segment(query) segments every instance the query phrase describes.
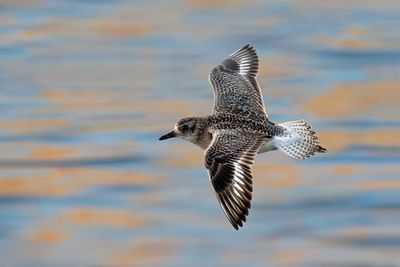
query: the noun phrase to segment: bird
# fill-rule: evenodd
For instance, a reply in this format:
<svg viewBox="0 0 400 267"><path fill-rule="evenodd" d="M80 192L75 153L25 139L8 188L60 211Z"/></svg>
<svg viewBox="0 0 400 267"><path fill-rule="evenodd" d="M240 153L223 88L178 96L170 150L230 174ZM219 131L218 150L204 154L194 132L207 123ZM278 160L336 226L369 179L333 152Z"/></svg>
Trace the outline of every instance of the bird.
<svg viewBox="0 0 400 267"><path fill-rule="evenodd" d="M211 70L208 79L213 89L214 95L214 103L211 115L200 117L186 117L176 122L172 131L160 137L159 140L165 140L170 138L179 137L196 145L204 150L204 164L213 187L218 201L226 217L232 226L237 230L245 224L251 205L253 186L252 167L257 154L278 150L295 159L305 159L317 153L323 153L328 151L319 144L316 134L305 120L299 120L280 123L275 123L270 120L265 110L262 92L256 78L259 67L259 60L255 49L251 45L247 44L232 54Z"/></svg>

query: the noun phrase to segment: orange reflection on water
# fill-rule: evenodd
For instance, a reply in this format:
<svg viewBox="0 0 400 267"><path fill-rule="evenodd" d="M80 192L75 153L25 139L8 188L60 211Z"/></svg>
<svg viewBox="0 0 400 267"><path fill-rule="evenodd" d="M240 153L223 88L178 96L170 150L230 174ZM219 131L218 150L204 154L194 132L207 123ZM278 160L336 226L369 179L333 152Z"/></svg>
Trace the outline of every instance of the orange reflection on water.
<svg viewBox="0 0 400 267"><path fill-rule="evenodd" d="M59 222L55 222L55 225L81 226L94 227L105 227L128 228L135 228L143 226L145 224L145 220L141 215L140 217L135 215L131 212L128 213L126 210L121 210L115 209L109 210L92 208L80 207L76 207L66 211L58 218Z"/></svg>
<svg viewBox="0 0 400 267"><path fill-rule="evenodd" d="M35 242L50 244L65 242L68 233L59 231L53 230L39 230L28 234L28 239Z"/></svg>
<svg viewBox="0 0 400 267"><path fill-rule="evenodd" d="M301 182L301 173L298 165L287 163L265 163L269 160L265 159L258 159L256 163L253 168L254 177L258 180L256 182L258 186L269 188L288 188L298 186ZM270 156L276 156L275 154Z"/></svg>
<svg viewBox="0 0 400 267"><path fill-rule="evenodd" d="M21 178L9 178L3 177L0 180L0 195L34 196L39 195L47 196L64 195L66 190L61 186L55 186L56 182L59 177L59 172L52 170L48 175L35 177L30 176Z"/></svg>
<svg viewBox="0 0 400 267"><path fill-rule="evenodd" d="M314 39L318 43L325 45L334 49L341 49L347 51L363 51L383 49L387 48L388 43L379 42L375 40L368 39L366 34L369 32L367 30L349 29L350 34L346 34L341 38L329 36L318 37Z"/></svg>
<svg viewBox="0 0 400 267"><path fill-rule="evenodd" d="M400 181L398 180L382 180L378 181L363 181L356 184L356 187L362 190L374 191L375 190L400 190Z"/></svg>
<svg viewBox="0 0 400 267"><path fill-rule="evenodd" d="M304 104L304 112L325 118L340 119L356 118L375 117L373 118L380 117L384 119L396 119L397 115L396 111L400 105L400 83L390 82L379 82L375 83L358 83L341 85L332 89L324 95L317 95Z"/></svg>
<svg viewBox="0 0 400 267"><path fill-rule="evenodd" d="M0 129L7 130L12 130L18 133L23 134L31 134L37 132L43 131L45 129L52 129L62 127L69 125L69 122L66 121L61 119L33 119L29 120L24 120L0 121Z"/></svg>
<svg viewBox="0 0 400 267"><path fill-rule="evenodd" d="M170 146L174 145L174 153L170 153L168 157L163 157L161 161L161 165L166 165L174 168L179 167L185 168L190 167L199 167L203 166L204 158L203 151L196 147L188 147L192 144L184 143L175 143L173 144L169 144Z"/></svg>
<svg viewBox="0 0 400 267"><path fill-rule="evenodd" d="M149 238L142 238L138 240L133 244L125 247L119 251L115 257L111 259L110 266L120 267L131 266L144 266L165 265L174 259L177 255L176 253L182 242L182 240L175 238L165 238L161 237L153 238L147 237Z"/></svg>
<svg viewBox="0 0 400 267"><path fill-rule="evenodd" d="M123 38L139 37L143 37L149 35L154 31L151 26L152 25L143 24L143 22L139 23L128 23L125 21L109 20L111 21L97 21L94 23L94 27L99 33L108 37L114 37L118 38L125 37Z"/></svg>
<svg viewBox="0 0 400 267"><path fill-rule="evenodd" d="M31 158L33 158L39 160L58 160L67 158L71 158L71 156L77 155L79 151L78 148L70 147L63 147L51 145L43 145L38 148L33 150L31 153Z"/></svg>
<svg viewBox="0 0 400 267"><path fill-rule="evenodd" d="M382 51L386 49L397 49L397 42L395 39L391 40L388 39L384 41L379 38L381 33L382 32L377 31L376 28L366 26L362 27L357 27L351 26L349 27L344 27L341 33L337 35L329 35L317 36L315 39L316 43L320 43L326 46L334 49L338 49L346 51ZM392 31L394 29L387 29Z"/></svg>
<svg viewBox="0 0 400 267"><path fill-rule="evenodd" d="M307 257L306 251L304 251L301 247L294 250L282 250L282 251L272 255L272 256L276 262L283 266L295 264L306 261Z"/></svg>
<svg viewBox="0 0 400 267"><path fill-rule="evenodd" d="M289 77L293 76L301 70L295 68L298 63L295 59L287 57L274 57L266 58L260 57L260 65L259 69L258 76L260 80L265 78L267 79L273 77ZM270 91L266 87L261 84L261 88L265 88L265 95L270 97Z"/></svg>
<svg viewBox="0 0 400 267"><path fill-rule="evenodd" d="M333 173L339 175L348 175L357 173L361 171L360 167L358 166L347 164L349 165L337 165L333 167Z"/></svg>
<svg viewBox="0 0 400 267"><path fill-rule="evenodd" d="M53 21L51 22L45 23L40 25L34 26L28 28L24 31L19 34L18 37L20 41L30 41L30 40L43 38L51 36L59 36L64 34L68 32L69 31L71 33L75 31L67 21Z"/></svg>
<svg viewBox="0 0 400 267"><path fill-rule="evenodd" d="M33 178L32 175L11 178L3 177L0 180L0 195L27 196L44 196L53 197L70 195L92 187L122 185L153 185L158 184L162 181L161 177L156 177L134 172L118 171L84 168L55 168L49 170L47 173Z"/></svg>
<svg viewBox="0 0 400 267"><path fill-rule="evenodd" d="M135 129L142 124L148 123L150 127L161 127L150 119L157 118L161 115L175 117L175 120L185 116L195 116L205 107L211 108L210 100L196 100L190 101L183 99L163 99L157 100L149 99L141 101L130 97L137 93L122 94L124 93L115 94L117 93L107 90L102 91L100 90L76 90L72 91L62 90L47 90L42 93L43 97L58 107L66 112L96 111L108 115L112 112L131 114L135 112L146 114L149 118L148 120L134 120L130 123L123 122L126 126ZM170 127L176 122L171 120ZM118 124L118 121L114 120L110 122ZM104 119L101 123L108 123Z"/></svg>
<svg viewBox="0 0 400 267"><path fill-rule="evenodd" d="M330 152L337 152L353 146L362 145L370 146L387 147L389 148L394 147L400 147L400 139L398 138L400 131L395 129L384 129L380 130L368 131L357 132L339 131L319 132L318 134L320 142Z"/></svg>

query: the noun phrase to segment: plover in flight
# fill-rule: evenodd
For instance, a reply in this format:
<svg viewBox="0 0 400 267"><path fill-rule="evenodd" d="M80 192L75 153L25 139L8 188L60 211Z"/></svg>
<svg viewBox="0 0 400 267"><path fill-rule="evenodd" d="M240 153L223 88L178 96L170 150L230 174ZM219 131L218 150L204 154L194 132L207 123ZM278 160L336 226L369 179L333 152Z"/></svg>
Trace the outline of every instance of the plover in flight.
<svg viewBox="0 0 400 267"><path fill-rule="evenodd" d="M274 123L270 121L265 111L261 90L256 79L259 62L255 49L249 44L234 53L213 69L209 75L209 79L214 91L214 105L212 115L204 117L190 117L181 119L176 123L173 131L160 137L159 141L174 137L180 137L204 149L205 163L212 184L215 190L217 198L228 220L236 230L243 226L250 209L252 196L252 174L251 170L256 154L278 149L294 159L305 159L318 152L326 152L326 149L320 146L314 132L305 120L300 120L281 123Z"/></svg>

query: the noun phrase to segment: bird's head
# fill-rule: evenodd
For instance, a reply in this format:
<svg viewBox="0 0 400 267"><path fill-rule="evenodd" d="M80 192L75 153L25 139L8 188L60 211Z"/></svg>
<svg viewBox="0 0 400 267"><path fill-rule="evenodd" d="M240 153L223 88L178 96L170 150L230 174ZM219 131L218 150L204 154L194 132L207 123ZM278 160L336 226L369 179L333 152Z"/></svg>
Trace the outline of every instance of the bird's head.
<svg viewBox="0 0 400 267"><path fill-rule="evenodd" d="M180 137L191 142L195 142L194 141L197 137L197 127L196 129L198 118L190 117L188 118L184 118L180 120L175 124L174 129L174 130L160 137L159 140L163 140L175 137Z"/></svg>

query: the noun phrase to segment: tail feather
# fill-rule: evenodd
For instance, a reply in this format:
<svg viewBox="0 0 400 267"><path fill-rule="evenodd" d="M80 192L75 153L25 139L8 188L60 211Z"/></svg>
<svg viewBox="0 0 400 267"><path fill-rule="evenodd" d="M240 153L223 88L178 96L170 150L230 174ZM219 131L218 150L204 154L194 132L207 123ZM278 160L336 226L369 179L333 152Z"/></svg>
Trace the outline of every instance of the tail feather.
<svg viewBox="0 0 400 267"><path fill-rule="evenodd" d="M289 156L298 159L304 159L309 157L317 152L320 153L325 153L327 150L320 145L314 132L305 120L297 120L278 124L278 126L282 127L283 132L281 134L273 136L273 143L279 150L284 152Z"/></svg>

